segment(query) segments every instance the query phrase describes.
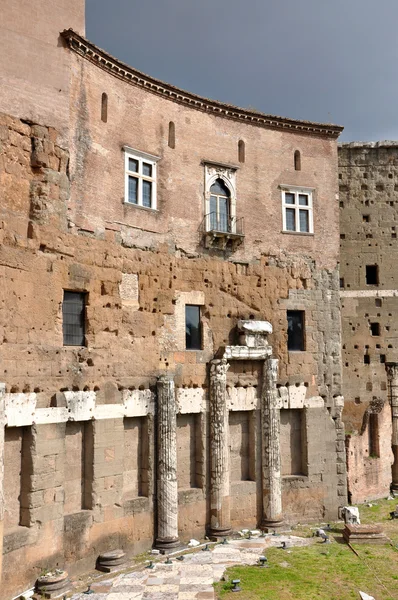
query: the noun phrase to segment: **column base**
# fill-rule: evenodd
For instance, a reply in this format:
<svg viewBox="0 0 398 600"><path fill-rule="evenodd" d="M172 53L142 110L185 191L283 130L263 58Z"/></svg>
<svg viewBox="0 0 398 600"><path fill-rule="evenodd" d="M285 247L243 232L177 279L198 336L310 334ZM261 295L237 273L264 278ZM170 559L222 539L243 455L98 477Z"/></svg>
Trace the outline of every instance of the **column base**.
<svg viewBox="0 0 398 600"><path fill-rule="evenodd" d="M178 537L175 537L171 538L157 538L154 545L155 548L161 550L168 551L172 551L181 546L181 544Z"/></svg>
<svg viewBox="0 0 398 600"><path fill-rule="evenodd" d="M260 526L260 528L264 533L282 532L290 530L290 527L282 520L275 521L271 520L263 520Z"/></svg>
<svg viewBox="0 0 398 600"><path fill-rule="evenodd" d="M230 536L233 532L231 526L226 526L228 527L220 528L209 528L207 534L210 539L215 538L213 539L219 540L217 539L222 538Z"/></svg>

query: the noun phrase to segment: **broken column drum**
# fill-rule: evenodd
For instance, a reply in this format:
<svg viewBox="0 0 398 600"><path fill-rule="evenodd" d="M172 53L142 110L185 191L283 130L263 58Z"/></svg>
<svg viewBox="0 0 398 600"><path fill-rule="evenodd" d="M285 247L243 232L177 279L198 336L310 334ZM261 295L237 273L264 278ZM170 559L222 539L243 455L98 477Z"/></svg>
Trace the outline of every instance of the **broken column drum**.
<svg viewBox="0 0 398 600"><path fill-rule="evenodd" d="M261 407L262 453L263 505L263 518L261 526L264 530L282 526L283 521L282 508L281 468L280 445L280 410L278 406L277 390L276 386L278 371L278 359L267 358L263 364Z"/></svg>
<svg viewBox="0 0 398 600"><path fill-rule="evenodd" d="M394 462L392 466L392 489L396 492L398 492L398 363L388 363L386 367L390 391L390 397L392 417L392 449L394 457Z"/></svg>
<svg viewBox="0 0 398 600"><path fill-rule="evenodd" d="M226 398L226 377L229 366L228 361L224 358L212 360L210 367L210 459L211 463L210 482L210 525L209 532L212 536L219 537L227 535L231 532L230 515L229 478L228 433L228 412Z"/></svg>
<svg viewBox="0 0 398 600"><path fill-rule="evenodd" d="M169 376L161 376L157 383L157 433L158 453L157 476L157 530L156 547L163 549L173 548L179 545L178 532L178 497L177 474L176 421L176 405L174 380Z"/></svg>

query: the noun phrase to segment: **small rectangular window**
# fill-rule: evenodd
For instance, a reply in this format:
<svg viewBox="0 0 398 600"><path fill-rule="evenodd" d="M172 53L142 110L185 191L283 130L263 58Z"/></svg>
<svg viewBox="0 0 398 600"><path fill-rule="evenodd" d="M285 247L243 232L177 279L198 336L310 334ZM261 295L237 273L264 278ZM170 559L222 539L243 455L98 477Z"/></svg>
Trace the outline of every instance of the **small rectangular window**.
<svg viewBox="0 0 398 600"><path fill-rule="evenodd" d="M367 354L365 354L363 358L364 358L364 364L370 364L370 356Z"/></svg>
<svg viewBox="0 0 398 600"><path fill-rule="evenodd" d="M374 323L370 323L370 328L372 336L379 336L380 334L380 324L376 322Z"/></svg>
<svg viewBox="0 0 398 600"><path fill-rule="evenodd" d="M192 305L186 305L185 310L185 321L186 343L186 349L191 350L200 350L202 346L201 324L200 319L200 306Z"/></svg>
<svg viewBox="0 0 398 600"><path fill-rule="evenodd" d="M377 285L379 284L379 280L378 265L366 265L366 284L369 285Z"/></svg>
<svg viewBox="0 0 398 600"><path fill-rule="evenodd" d="M304 311L289 310L291 311L287 311L287 322L288 326L287 330L288 334L288 351L305 351L305 332L304 328L305 320L305 316Z"/></svg>
<svg viewBox="0 0 398 600"><path fill-rule="evenodd" d="M86 293L80 292L64 291L64 295L62 308L63 318L63 344L67 346L85 346L85 315Z"/></svg>
<svg viewBox="0 0 398 600"><path fill-rule="evenodd" d="M345 285L344 280L344 278L340 278L340 289L344 289Z"/></svg>

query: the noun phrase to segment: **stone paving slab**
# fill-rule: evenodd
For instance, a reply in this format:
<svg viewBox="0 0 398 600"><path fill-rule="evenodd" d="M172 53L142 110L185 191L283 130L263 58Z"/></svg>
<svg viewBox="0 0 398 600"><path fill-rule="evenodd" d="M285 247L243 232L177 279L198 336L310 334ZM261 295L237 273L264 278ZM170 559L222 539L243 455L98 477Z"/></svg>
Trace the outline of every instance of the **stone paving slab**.
<svg viewBox="0 0 398 600"><path fill-rule="evenodd" d="M269 547L281 547L282 542L287 542L292 546L302 546L314 543L313 539L290 536L271 536L263 538L230 540L227 545L219 544L211 547L212 551L203 551L199 549L195 553L185 555L184 561L178 561L172 557L172 565L167 565L154 559L155 568L153 570L145 569L118 574L111 578L91 583L91 589L94 593L88 596L82 593L73 594L70 600L126 600L216 600L212 584L220 580L226 568L235 564L242 564L249 565L256 564L260 555L264 554Z"/></svg>

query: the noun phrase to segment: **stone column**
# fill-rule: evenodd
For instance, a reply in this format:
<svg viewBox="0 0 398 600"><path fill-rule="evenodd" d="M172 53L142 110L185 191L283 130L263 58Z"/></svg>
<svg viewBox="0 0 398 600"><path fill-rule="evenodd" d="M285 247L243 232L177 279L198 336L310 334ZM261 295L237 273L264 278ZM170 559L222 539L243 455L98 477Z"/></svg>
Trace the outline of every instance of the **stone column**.
<svg viewBox="0 0 398 600"><path fill-rule="evenodd" d="M0 589L2 589L1 583L2 579L2 568L3 546L4 524L4 453L4 444L5 422L5 407L4 402L5 388L5 384L0 383Z"/></svg>
<svg viewBox="0 0 398 600"><path fill-rule="evenodd" d="M278 402L276 385L278 370L278 359L267 358L264 362L263 367L262 384L261 407L262 463L263 516L261 528L265 530L272 530L283 525L282 507L280 440L280 411L278 407Z"/></svg>
<svg viewBox="0 0 398 600"><path fill-rule="evenodd" d="M225 358L212 360L210 367L210 518L209 535L216 537L227 536L231 532L230 515L228 433L229 425L226 395L226 376L229 365Z"/></svg>
<svg viewBox="0 0 398 600"><path fill-rule="evenodd" d="M392 491L398 494L398 363L387 363L386 368L389 382L390 398L392 417L392 449L394 457L394 462L392 466Z"/></svg>
<svg viewBox="0 0 398 600"><path fill-rule="evenodd" d="M159 378L157 384L157 443L158 449L157 472L157 530L156 547L162 549L170 549L179 545L178 530L178 495L177 478L176 413L176 405L174 381L172 377L166 375Z"/></svg>

